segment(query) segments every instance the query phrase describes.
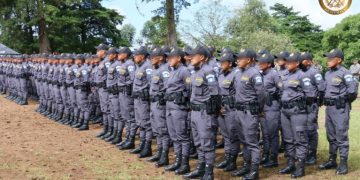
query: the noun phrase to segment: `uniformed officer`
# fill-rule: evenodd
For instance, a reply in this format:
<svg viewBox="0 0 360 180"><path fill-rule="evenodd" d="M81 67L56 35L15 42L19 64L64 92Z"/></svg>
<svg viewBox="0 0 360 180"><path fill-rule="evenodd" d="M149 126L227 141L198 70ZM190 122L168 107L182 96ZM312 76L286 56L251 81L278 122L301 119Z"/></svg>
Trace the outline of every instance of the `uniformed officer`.
<svg viewBox="0 0 360 180"><path fill-rule="evenodd" d="M264 53L257 58L259 68L262 74L264 79L265 97L264 113L264 117L262 117L260 122L261 126L263 141L263 158L261 163L265 168L278 167L278 159L279 139L280 117L280 108L279 97L280 97L278 84L281 83L280 75L274 68L274 57L268 53Z"/></svg>
<svg viewBox="0 0 360 180"><path fill-rule="evenodd" d="M312 62L313 58L312 54L308 52L302 52L300 58L301 62L301 66L305 76L305 82L310 84L307 89L307 93L306 101L307 105L308 121L307 125L308 137L309 146L306 161L306 165L312 165L316 164L317 156L318 135L317 131L318 127L318 122L319 102L323 102L325 86L323 78L321 74L320 70L314 67Z"/></svg>
<svg viewBox="0 0 360 180"><path fill-rule="evenodd" d="M155 48L150 54L150 58L153 70L152 69L152 74L149 93L150 97L150 119L153 133L156 138L157 147L157 151L155 155L149 158L148 161L152 162L156 162L160 159L163 149L168 149L169 144L169 140L170 140L167 128L165 114L165 107L166 103L165 96L165 91L166 89L165 84L169 76L169 67L166 61L166 56L164 50L161 48Z"/></svg>
<svg viewBox="0 0 360 180"><path fill-rule="evenodd" d="M307 90L310 86L308 80L304 74L299 68L300 62L300 53L292 53L286 58L286 66L288 71L288 75L284 78L282 83L280 83L282 95L281 96L282 109L281 112L281 123L285 144L286 153L288 161L287 166L279 171L280 174L291 174L291 178L297 178L301 177L305 175L305 163L307 152L308 145L307 128L307 117L306 94ZM295 167L295 158L298 161Z"/></svg>
<svg viewBox="0 0 360 180"><path fill-rule="evenodd" d="M120 64L118 60L117 59L117 49L113 47L111 47L107 52L108 58L110 65L107 71L106 87L108 92L109 92L109 107L111 115L112 122L114 126L114 133L104 140L108 142L112 141L113 142L110 143L115 144L119 143L120 138L118 137L121 137L123 128L124 128L124 124L120 121L120 107L118 94L119 94L117 86L118 79L118 75L116 69Z"/></svg>
<svg viewBox="0 0 360 180"><path fill-rule="evenodd" d="M340 175L347 174L348 170L347 162L349 149L348 128L349 130L349 115L351 107L351 103L356 99L357 95L358 82L354 78L350 71L346 69L342 66L342 62L344 59L344 53L339 49L334 49L323 55L328 58L327 64L329 69L325 75L325 84L326 84L324 104L326 107L326 122L325 122L327 137L329 144L329 160L318 167L322 170L337 168L336 174ZM336 161L337 153L339 150L340 163L338 167Z"/></svg>
<svg viewBox="0 0 360 180"><path fill-rule="evenodd" d="M192 58L191 63L194 68L193 74L191 76L191 95L190 99L191 113L191 123L194 142L198 152L198 166L196 170L184 175L184 178L191 178L202 177L202 179L214 179L213 169L215 158L215 131L218 125L217 120L217 116L220 110L221 104L221 99L218 94L218 83L216 73L212 67L207 62L208 58L211 57L207 48L199 45L190 53L193 57Z"/></svg>
<svg viewBox="0 0 360 180"><path fill-rule="evenodd" d="M100 45L96 47L97 51L97 55L101 62L100 62L98 66L95 67L93 71L94 71L93 75L94 77L93 82L96 86L95 91L97 91L99 95L100 106L102 114L103 124L103 131L99 133L96 137L104 139L110 137L113 133L113 124L109 124L111 117L109 107L109 94L106 89L107 69L108 65L110 65L107 58L106 57L106 50L109 48L104 44L100 44Z"/></svg>
<svg viewBox="0 0 360 180"><path fill-rule="evenodd" d="M256 55L253 50L247 49L241 49L239 53L236 54L237 60L238 70L235 76L234 85L236 92L235 96L236 120L240 125L240 132L239 136L244 148L244 163L241 169L233 173L234 176L244 176L243 179L258 179L259 175L258 169L260 162L260 151L258 135L259 123L259 115L262 111L264 96L264 90L263 79L259 71L253 65L254 59Z"/></svg>
<svg viewBox="0 0 360 180"><path fill-rule="evenodd" d="M78 122L75 126L75 128L79 128L80 131L89 129L90 107L88 96L90 90L89 73L87 69L87 65L85 63L85 59L84 55L80 54L76 56L76 60L75 62L79 67L76 73L75 72L74 88L76 92L76 100L78 108L79 114L79 118Z"/></svg>
<svg viewBox="0 0 360 180"><path fill-rule="evenodd" d="M121 142L117 145L120 150L133 149L135 145L134 143L135 139L136 132L138 128L135 121L134 112L134 100L132 96L132 88L134 79L135 67L134 61L131 59L132 51L128 47L124 47L119 49L118 55L118 59L120 63L120 65L116 70L119 75L118 81L117 83L119 91L119 95L121 119L119 120L126 124L127 127L126 132L126 140Z"/></svg>
<svg viewBox="0 0 360 180"><path fill-rule="evenodd" d="M152 137L152 130L150 120L150 99L149 90L151 78L152 70L151 64L149 60L147 60L149 54L146 48L143 46L134 51L134 61L136 65L135 77L134 79L133 88L134 106L135 118L136 122L139 127L140 131L140 145L135 149L131 151L131 153L138 154L140 158L148 157L152 155L151 145Z"/></svg>
<svg viewBox="0 0 360 180"><path fill-rule="evenodd" d="M222 169L227 172L232 171L236 169L236 161L238 156L240 144L239 137L238 139L237 135L239 128L236 124L235 117L235 93L234 80L236 72L233 68L233 65L235 65L235 55L231 52L225 52L220 56L221 70L219 76L219 93L222 97L222 106L221 113L218 120L221 133L224 138L225 159L215 167Z"/></svg>
<svg viewBox="0 0 360 180"><path fill-rule="evenodd" d="M276 59L276 67L280 76L281 80L282 80L287 76L288 72L285 66L285 58L289 56L289 52L285 51L281 51L280 53L274 56ZM281 141L280 145L279 150L280 153L284 152L285 148L285 144L286 142L284 141L282 131L281 124L280 125L280 137ZM281 123L281 121L279 122ZM286 154L285 155L286 157Z"/></svg>
<svg viewBox="0 0 360 180"><path fill-rule="evenodd" d="M169 77L166 83L166 92L165 96L166 101L166 126L171 139L174 145L175 161L174 163L164 168L169 171L175 171L176 174L184 174L190 171L189 161L190 149L190 138L188 112L188 103L190 95L189 88L190 77L190 73L187 68L183 63L185 63L183 58L185 53L180 49L175 47L167 54L170 68L170 72ZM167 146L163 151L160 159L157 164L157 166L162 166L168 164L168 152L169 150Z"/></svg>

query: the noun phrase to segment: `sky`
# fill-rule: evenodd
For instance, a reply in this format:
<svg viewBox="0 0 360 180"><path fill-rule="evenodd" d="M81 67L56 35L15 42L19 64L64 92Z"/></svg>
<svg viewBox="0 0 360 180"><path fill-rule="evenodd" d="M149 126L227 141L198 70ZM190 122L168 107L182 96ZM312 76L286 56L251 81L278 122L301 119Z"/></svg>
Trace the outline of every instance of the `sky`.
<svg viewBox="0 0 360 180"><path fill-rule="evenodd" d="M315 24L320 25L323 30L326 30L333 27L338 23L344 18L348 16L353 14L360 13L360 9L356 7L360 7L360 1L356 0L353 0L350 8L344 13L340 15L332 15L327 13L323 10L319 4L318 0L265 0L267 8L268 8L276 3L281 3L288 7L292 6L295 11L299 11L301 15L308 15L311 22ZM124 24L132 24L136 28L137 32L136 38L140 36L140 32L143 27L144 23L148 20L153 16L152 10L156 9L160 6L160 2L143 3L142 0L104 0L102 3L105 7L117 10L121 14L125 16ZM180 15L180 19L185 20L191 20L193 15L196 11L200 9L207 0L199 0L199 2L194 4L188 8L183 10ZM244 0L222 0L222 4L227 6L231 11L242 7L244 3Z"/></svg>

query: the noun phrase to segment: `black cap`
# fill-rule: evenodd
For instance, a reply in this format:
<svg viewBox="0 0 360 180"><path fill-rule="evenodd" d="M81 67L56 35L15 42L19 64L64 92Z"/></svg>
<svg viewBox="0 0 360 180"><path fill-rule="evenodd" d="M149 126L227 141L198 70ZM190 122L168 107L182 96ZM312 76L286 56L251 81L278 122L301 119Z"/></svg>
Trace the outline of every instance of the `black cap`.
<svg viewBox="0 0 360 180"><path fill-rule="evenodd" d="M260 56L264 54L269 54L271 53L267 50L265 49L261 49L257 51L257 56Z"/></svg>
<svg viewBox="0 0 360 180"><path fill-rule="evenodd" d="M114 47L113 47L109 48L109 50L107 51L107 55L114 54L118 54L118 49Z"/></svg>
<svg viewBox="0 0 360 180"><path fill-rule="evenodd" d="M125 47L121 47L123 48L118 49L118 54L123 54L123 53L128 55L129 57L132 53L133 52L129 49L131 48Z"/></svg>
<svg viewBox="0 0 360 180"><path fill-rule="evenodd" d="M270 63L274 62L274 56L269 53L265 53L263 54L258 56L257 59L258 62L265 62Z"/></svg>
<svg viewBox="0 0 360 180"><path fill-rule="evenodd" d="M75 60L76 59L84 60L85 58L83 54L78 54L75 56Z"/></svg>
<svg viewBox="0 0 360 180"><path fill-rule="evenodd" d="M173 56L177 56L184 57L185 53L179 48L177 47L173 47L175 48L172 48L170 52L166 53L166 55L170 57Z"/></svg>
<svg viewBox="0 0 360 180"><path fill-rule="evenodd" d="M170 52L172 50L169 46L165 45L161 47L163 48L162 49L165 53L165 54Z"/></svg>
<svg viewBox="0 0 360 180"><path fill-rule="evenodd" d="M236 58L233 53L229 52L226 52L222 54L219 60L220 62L231 61L229 62L234 62Z"/></svg>
<svg viewBox="0 0 360 180"><path fill-rule="evenodd" d="M95 47L98 51L103 50L107 50L108 48L108 46L104 44L99 44L99 45Z"/></svg>
<svg viewBox="0 0 360 180"><path fill-rule="evenodd" d="M147 48L143 46L140 47L133 52L134 55L145 55L145 56L149 55Z"/></svg>
<svg viewBox="0 0 360 180"><path fill-rule="evenodd" d="M208 48L201 45L197 45L196 47L189 52L189 55L198 55L196 54L200 55L204 55L206 57L210 57L210 51L209 53Z"/></svg>
<svg viewBox="0 0 360 180"><path fill-rule="evenodd" d="M238 58L252 58L256 57L256 52L254 55L254 51L249 49L242 49L237 53L234 55Z"/></svg>
<svg viewBox="0 0 360 180"><path fill-rule="evenodd" d="M216 50L214 47L210 46L209 45L208 50L210 52L211 56Z"/></svg>
<svg viewBox="0 0 360 180"><path fill-rule="evenodd" d="M226 53L230 53L234 54L234 53L231 48L225 47L227 48L223 48L219 53L219 55L222 55Z"/></svg>
<svg viewBox="0 0 360 180"><path fill-rule="evenodd" d="M285 58L287 62L288 61L300 61L300 54L298 53L292 53L287 57Z"/></svg>
<svg viewBox="0 0 360 180"><path fill-rule="evenodd" d="M313 58L313 55L311 53L307 52L302 52L300 56L300 59L301 61L306 60L311 60L312 62Z"/></svg>
<svg viewBox="0 0 360 180"><path fill-rule="evenodd" d="M192 51L192 47L187 45L183 48L183 50L185 54L186 55L190 55L191 51Z"/></svg>
<svg viewBox="0 0 360 180"><path fill-rule="evenodd" d="M344 55L343 51L337 48L336 49L332 49L329 53L326 53L322 56L329 58L333 58L337 57L343 59L344 59Z"/></svg>
<svg viewBox="0 0 360 180"><path fill-rule="evenodd" d="M275 58L280 59L284 59L290 55L289 52L285 51L281 51L279 54L275 55Z"/></svg>
<svg viewBox="0 0 360 180"><path fill-rule="evenodd" d="M150 54L150 58L158 56L165 56L165 53L162 48L155 48L155 50L154 48Z"/></svg>

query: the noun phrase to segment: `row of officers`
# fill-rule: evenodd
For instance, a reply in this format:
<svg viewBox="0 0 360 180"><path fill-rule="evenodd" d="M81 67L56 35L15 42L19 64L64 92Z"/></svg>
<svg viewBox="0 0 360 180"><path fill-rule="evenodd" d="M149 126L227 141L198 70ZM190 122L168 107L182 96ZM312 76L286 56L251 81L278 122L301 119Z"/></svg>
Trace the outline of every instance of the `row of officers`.
<svg viewBox="0 0 360 180"><path fill-rule="evenodd" d="M27 99L31 96L38 97L39 103L38 112L54 120L80 130L88 130L90 119L102 120L103 131L96 136L117 145L120 150L128 150L142 158L148 157L148 161L155 162L156 167L165 167L165 171L173 171L187 179L200 178L206 180L214 179L213 167L219 168L247 180L259 178L259 166L266 168L278 167L279 141L284 144L287 166L279 170L279 174L291 174L292 179L305 176L305 165L316 165L318 138L318 117L319 107L326 106L326 131L329 144L329 160L319 166L319 170L336 169L336 174L340 175L348 173L347 163L349 148L348 130L351 104L357 97L358 82L347 69L342 66L344 55L340 49L334 49L324 55L327 59L328 69L324 76L313 64L312 53L290 53L283 51L275 56L263 49L257 53L250 49L241 49L238 53L226 48L219 52L212 48L199 45L194 48L162 47L149 50L143 46L133 51L126 47L116 48L99 44L96 55L84 54L72 54L50 55L44 54L0 57L0 91L8 94L7 98L13 100L22 105L27 104ZM224 140L224 160L216 165L215 160L216 138L219 131ZM191 171L188 161L193 153L197 158L197 167ZM175 161L169 164L169 146L173 146ZM237 168L237 158L241 151L243 159L241 167ZM157 152L153 155L151 147L153 139L156 139ZM135 148L135 138L139 134L140 144ZM338 155L340 160L339 166L337 162Z"/></svg>

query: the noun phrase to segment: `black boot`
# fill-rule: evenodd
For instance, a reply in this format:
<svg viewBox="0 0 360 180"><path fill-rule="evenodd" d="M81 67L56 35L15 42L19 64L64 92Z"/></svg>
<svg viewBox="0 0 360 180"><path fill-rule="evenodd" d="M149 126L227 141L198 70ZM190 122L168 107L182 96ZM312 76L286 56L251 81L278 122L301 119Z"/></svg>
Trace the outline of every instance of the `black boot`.
<svg viewBox="0 0 360 180"><path fill-rule="evenodd" d="M183 176L184 179L193 179L203 177L205 173L205 162L201 162L201 164L200 162L195 170L188 173Z"/></svg>
<svg viewBox="0 0 360 180"><path fill-rule="evenodd" d="M259 175L258 166L260 165L253 164L252 166L251 164L251 168L250 172L243 177L243 180L255 180L259 179Z"/></svg>
<svg viewBox="0 0 360 180"><path fill-rule="evenodd" d="M84 121L82 125L80 126L78 130L80 131L89 130L89 119L84 119Z"/></svg>
<svg viewBox="0 0 360 180"><path fill-rule="evenodd" d="M216 168L220 169L224 169L228 164L230 159L230 154L229 153L225 153L224 161L223 161L216 165Z"/></svg>
<svg viewBox="0 0 360 180"><path fill-rule="evenodd" d="M100 138L102 139L106 139L112 135L114 130L114 127L109 126L108 129L107 133Z"/></svg>
<svg viewBox="0 0 360 180"><path fill-rule="evenodd" d="M158 161L160 159L162 152L162 148L163 147L159 146L158 145L156 154L151 157L147 159L147 161L152 162Z"/></svg>
<svg viewBox="0 0 360 180"><path fill-rule="evenodd" d="M84 118L80 118L76 117L77 121L77 123L73 126L71 127L74 128L78 128L82 126L84 120L82 119Z"/></svg>
<svg viewBox="0 0 360 180"><path fill-rule="evenodd" d="M71 124L69 125L73 128L77 127L76 126L79 122L79 121L78 117L74 116L73 115L73 119Z"/></svg>
<svg viewBox="0 0 360 180"><path fill-rule="evenodd" d="M113 132L111 135L112 136L108 136L110 137L103 139L107 142L110 142L114 140L118 133L117 129L114 127Z"/></svg>
<svg viewBox="0 0 360 180"><path fill-rule="evenodd" d="M140 145L136 148L130 151L130 153L135 154L139 154L143 149L145 145L145 140L141 140Z"/></svg>
<svg viewBox="0 0 360 180"><path fill-rule="evenodd" d="M242 168L238 170L233 172L232 175L233 176L239 177L244 176L244 175L249 173L251 168L250 165L250 163L245 161L244 162Z"/></svg>
<svg viewBox="0 0 360 180"><path fill-rule="evenodd" d="M169 165L165 167L165 171L174 171L180 167L181 165L181 154L177 154L175 160L175 162L174 163Z"/></svg>
<svg viewBox="0 0 360 180"><path fill-rule="evenodd" d="M328 161L322 164L320 164L318 168L321 170L334 169L337 167L336 159L336 155L331 155L328 160Z"/></svg>
<svg viewBox="0 0 360 180"><path fill-rule="evenodd" d="M338 169L337 167L336 174L339 175L344 175L348 173L347 158L345 157L341 157L340 159L340 163Z"/></svg>
<svg viewBox="0 0 360 180"><path fill-rule="evenodd" d="M296 170L292 173L291 178L299 178L305 176L305 160L300 159L300 161L299 159L296 167Z"/></svg>
<svg viewBox="0 0 360 180"><path fill-rule="evenodd" d="M236 164L237 158L238 157L237 154L234 154L230 155L229 163L227 165L224 169L225 172L229 172L235 170L236 170L237 166Z"/></svg>
<svg viewBox="0 0 360 180"><path fill-rule="evenodd" d="M118 148L121 150L133 149L135 146L135 142L134 144L135 138L134 136L129 136L129 140L128 138L123 145Z"/></svg>
<svg viewBox="0 0 360 180"><path fill-rule="evenodd" d="M180 175L186 174L186 173L190 172L189 159L189 157L187 156L183 156L182 159L181 166L177 169L175 170L175 174Z"/></svg>
<svg viewBox="0 0 360 180"><path fill-rule="evenodd" d="M203 180L213 180L214 178L213 170L213 166L211 165L206 165L205 168L205 172L202 178L200 179Z"/></svg>
<svg viewBox="0 0 360 180"><path fill-rule="evenodd" d="M270 153L266 152L264 154L263 152L262 158L260 164L262 165L268 162L269 160L269 154Z"/></svg>
<svg viewBox="0 0 360 180"><path fill-rule="evenodd" d="M98 138L100 138L106 134L108 130L108 126L106 124L103 128L103 129L100 133L95 136Z"/></svg>
<svg viewBox="0 0 360 180"><path fill-rule="evenodd" d="M279 174L291 174L294 170L295 172L295 162L293 158L289 158L288 160L287 167L284 168L279 170Z"/></svg>
<svg viewBox="0 0 360 180"><path fill-rule="evenodd" d="M169 164L169 160L168 155L169 151L168 149L164 149L161 154L161 156L158 162L156 162L155 166L157 167L161 167Z"/></svg>
<svg viewBox="0 0 360 180"><path fill-rule="evenodd" d="M119 148L122 146L124 145L122 144L124 144L129 140L130 134L126 135L126 137L124 141L123 142L122 137L120 142L115 145Z"/></svg>
<svg viewBox="0 0 360 180"><path fill-rule="evenodd" d="M140 153L138 157L140 158L144 158L152 156L152 151L151 147L152 141L150 140L151 141L147 141L146 140L145 145L143 149Z"/></svg>
<svg viewBox="0 0 360 180"><path fill-rule="evenodd" d="M112 140L111 144L117 144L121 142L122 140L122 131L117 131L115 138Z"/></svg>
<svg viewBox="0 0 360 180"><path fill-rule="evenodd" d="M269 161L268 161L264 164L263 165L264 168L267 168L278 167L278 159L277 155L274 154L270 156Z"/></svg>
<svg viewBox="0 0 360 180"><path fill-rule="evenodd" d="M309 151L307 155L306 162L305 161L306 165L315 165L317 161L317 158L316 151Z"/></svg>
<svg viewBox="0 0 360 180"><path fill-rule="evenodd" d="M197 151L193 141L191 141L190 146L190 158L193 159L197 159L198 157Z"/></svg>
<svg viewBox="0 0 360 180"><path fill-rule="evenodd" d="M71 124L75 123L73 122L74 120L74 116L72 115L70 115L68 121L64 124L70 126L71 126Z"/></svg>

